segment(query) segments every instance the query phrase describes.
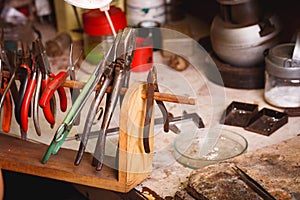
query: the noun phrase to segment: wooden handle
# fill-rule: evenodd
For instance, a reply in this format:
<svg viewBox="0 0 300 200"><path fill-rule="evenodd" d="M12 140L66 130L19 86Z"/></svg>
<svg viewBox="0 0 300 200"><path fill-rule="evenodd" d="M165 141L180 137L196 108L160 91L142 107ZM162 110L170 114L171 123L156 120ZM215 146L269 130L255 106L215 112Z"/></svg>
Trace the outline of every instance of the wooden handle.
<svg viewBox="0 0 300 200"><path fill-rule="evenodd" d="M165 93L155 92L154 95L154 99L157 100L169 102L176 103L186 104L195 105L195 99L190 97L183 96ZM65 87L82 89L85 84L85 82L75 81L66 80L64 84L62 85ZM143 99L147 98L146 92L143 91L141 96ZM122 88L121 91L122 94L125 94L127 89L126 88ZM112 88L110 87L109 86L106 92L111 92ZM95 90L99 90L100 86L101 85L98 85Z"/></svg>
<svg viewBox="0 0 300 200"><path fill-rule="evenodd" d="M157 100L175 103L187 104L191 105L195 105L196 102L194 98L183 96L165 93L163 93L155 92L154 97L155 100ZM65 87L77 89L81 89L84 87L85 83L85 82L69 80L66 80L63 84L62 86ZM9 73L4 71L2 72L4 77L9 77ZM141 96L143 99L147 98L147 96L145 92L143 92ZM126 88L122 88L121 91L122 94L125 94L127 89ZM108 93L111 92L112 88L110 86L107 90ZM100 86L99 84L95 89L95 90L99 90Z"/></svg>

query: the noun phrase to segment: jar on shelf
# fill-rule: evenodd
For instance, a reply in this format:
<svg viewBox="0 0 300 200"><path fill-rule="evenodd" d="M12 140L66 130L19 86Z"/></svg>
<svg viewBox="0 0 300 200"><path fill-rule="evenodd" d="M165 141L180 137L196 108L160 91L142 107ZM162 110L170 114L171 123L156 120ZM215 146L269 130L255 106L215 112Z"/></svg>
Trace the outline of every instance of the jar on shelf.
<svg viewBox="0 0 300 200"><path fill-rule="evenodd" d="M161 25L165 24L166 19L165 10L165 0L153 0L149 1L141 0L127 0L126 3L126 12L127 22L129 26L133 27L137 27L140 21L150 20L155 21L161 24Z"/></svg>
<svg viewBox="0 0 300 200"><path fill-rule="evenodd" d="M84 54L86 58L90 63L97 64L101 59L104 52L108 50L114 39L113 32L111 28L104 12L100 11L100 9L91 9L93 10L88 10L82 14L83 26L84 31L83 38ZM120 8L115 6L111 6L108 12L115 30L117 32L124 29L127 25L126 15ZM98 51L93 50L99 45L102 47L96 50Z"/></svg>
<svg viewBox="0 0 300 200"><path fill-rule="evenodd" d="M295 48L295 43L287 43L285 44L281 44L274 47L269 50L268 54L265 58L266 67L265 72L266 75L264 96L266 101L272 105L277 107L286 108L291 108L300 107L300 63L292 58L293 52Z"/></svg>

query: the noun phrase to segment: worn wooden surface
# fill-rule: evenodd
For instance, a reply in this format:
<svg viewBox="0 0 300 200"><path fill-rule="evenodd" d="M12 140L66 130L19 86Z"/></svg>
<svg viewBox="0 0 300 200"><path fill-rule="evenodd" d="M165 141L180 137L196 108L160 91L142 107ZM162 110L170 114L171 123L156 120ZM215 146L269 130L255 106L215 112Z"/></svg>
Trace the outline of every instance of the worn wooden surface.
<svg viewBox="0 0 300 200"><path fill-rule="evenodd" d="M238 194L243 194L243 199L260 199L260 197L253 198L257 194L239 179L232 170L232 166L237 166L243 169L249 175L261 185L271 194L277 199L285 200L300 199L300 137L297 136L293 138L283 141L280 143L268 146L260 149L254 152L250 152L237 157L217 164L211 165L201 169L193 170L188 179L186 185L186 191L182 190L176 192L176 199L186 199L186 195L195 197L198 200L198 196L205 197L209 199L220 199L224 200L237 198Z"/></svg>

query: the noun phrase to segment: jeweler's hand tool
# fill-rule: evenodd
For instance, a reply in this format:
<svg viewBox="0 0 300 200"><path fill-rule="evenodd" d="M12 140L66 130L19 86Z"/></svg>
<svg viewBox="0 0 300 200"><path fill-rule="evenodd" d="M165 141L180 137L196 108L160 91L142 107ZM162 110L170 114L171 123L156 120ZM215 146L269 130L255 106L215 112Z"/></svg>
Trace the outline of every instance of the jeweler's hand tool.
<svg viewBox="0 0 300 200"><path fill-rule="evenodd" d="M236 173L238 177L242 179L246 184L247 185L261 197L265 200L275 200L275 198L265 189L256 181L252 178L245 172L241 169L238 167L236 166L232 168L235 173Z"/></svg>
<svg viewBox="0 0 300 200"><path fill-rule="evenodd" d="M62 85L65 81L68 75L68 73L67 71L64 71L60 72L52 78L52 80L48 83L43 91L41 96L40 99L39 104L42 108L45 107L50 104L50 101L53 96L55 91L57 90L59 95L61 112L62 110L64 113L67 109L67 98L66 93Z"/></svg>
<svg viewBox="0 0 300 200"><path fill-rule="evenodd" d="M114 58L115 65L113 81L112 86L112 92L108 96L106 104L105 109L103 120L101 126L100 131L94 152L93 164L95 164L98 171L102 169L105 152L105 146L107 130L109 127L110 122L120 94L120 92L124 82L125 70L130 69L127 67L125 67L127 51L127 47L128 42L132 40L135 41L135 35L131 28L126 28L121 35L120 41L117 41L115 54Z"/></svg>
<svg viewBox="0 0 300 200"><path fill-rule="evenodd" d="M120 61L121 63L119 65L118 60L116 64L114 74L115 72L113 83L113 90L109 95L109 97L106 104L103 121L102 122L100 131L96 145L94 152L94 161L98 161L96 162L92 162L96 164L96 170L100 170L102 169L105 151L105 145L107 129L108 129L116 104L122 87L122 84L124 80L124 61L121 61L121 58Z"/></svg>
<svg viewBox="0 0 300 200"><path fill-rule="evenodd" d="M188 113L185 111L183 111L183 115L174 117L172 113L169 113L169 117L170 129L171 130L175 133L178 134L180 133L180 130L176 125L177 122L182 122L188 120L193 120L196 126L199 128L204 128L204 125L200 126L192 119L197 117L197 119L199 119L202 121L200 117L197 113ZM83 134L82 133L78 133L73 136L69 137L66 138L66 141L75 140L81 141L83 136ZM107 136L116 135L117 135L119 131L119 127L112 127L114 128L109 128L107 131ZM161 118L155 118L154 121L154 125L160 125L165 123L165 121L164 117L159 117ZM89 139L98 137L100 130L96 130L98 131L91 131L89 134ZM178 131L176 131L172 130L171 127L174 125Z"/></svg>
<svg viewBox="0 0 300 200"><path fill-rule="evenodd" d="M50 68L50 64L48 60L48 58L46 54L46 51L41 41L37 39L35 42L36 42L36 50L38 54L36 60L40 70L41 70L42 75L41 88L41 93L43 92L50 81L50 77L52 77L55 75L51 72ZM51 102L43 107L42 108L45 118L53 128L55 121L56 103L55 96L53 96L50 101Z"/></svg>
<svg viewBox="0 0 300 200"><path fill-rule="evenodd" d="M75 66L77 65L80 58L82 54L82 50L80 55L74 63L73 56L73 45L72 43L70 48L69 63L70 61L69 68L69 72L70 80L72 81L76 81L76 79ZM76 100L80 92L80 89L76 88L71 88L70 86L70 90L72 103L73 104L75 100ZM79 114L76 121L74 125L79 125L80 123L80 114Z"/></svg>
<svg viewBox="0 0 300 200"><path fill-rule="evenodd" d="M10 131L12 115L12 102L10 94L10 92L8 91L5 96L4 103L3 112L2 129L4 132L8 133ZM7 88L8 84L8 80L7 78L3 78L3 89L1 89L1 95L3 95L4 90Z"/></svg>
<svg viewBox="0 0 300 200"><path fill-rule="evenodd" d="M52 154L56 154L60 148L73 126L79 114L90 96L94 91L100 80L103 73L106 62L104 58L97 66L82 89L79 95L75 101L67 114L64 119L62 123L57 130L52 141L47 150L45 153L44 157L42 159L42 163L46 163ZM112 48L110 48L107 53L107 55L109 55Z"/></svg>
<svg viewBox="0 0 300 200"><path fill-rule="evenodd" d="M10 59L11 57L11 63L9 60L7 54L8 53L4 48L4 35L3 30L2 28L2 33L0 45L0 49L1 67L1 77L2 75L2 70L6 70L10 72L10 78L6 88L5 89L2 96L1 95L0 104L0 110L1 110L5 97L6 94L10 89L12 94L14 102L15 103L19 102L17 91L17 87L15 82L15 78L17 70L16 61L16 55L14 51L9 51ZM2 77L0 81L2 85Z"/></svg>
<svg viewBox="0 0 300 200"><path fill-rule="evenodd" d="M29 48L25 48L23 44L22 46L22 48L18 53L18 60L16 66L20 67L19 68L18 73L19 73L19 77L20 85L18 92L18 97L19 101L15 103L15 107L14 111L15 113L15 117L17 122L20 126L21 128L21 112L22 104L26 90L29 79L31 72L30 63L31 65ZM21 134L25 137L24 133L23 135L22 132L22 127L21 130Z"/></svg>
<svg viewBox="0 0 300 200"><path fill-rule="evenodd" d="M40 98L40 99L39 103L41 107L45 107L47 105L54 94L54 93L57 89L59 95L60 101L60 107L63 112L66 111L67 107L67 100L66 93L62 85L64 84L68 76L70 76L73 78L75 78L74 66L76 65L79 60L80 56L73 64L73 57L72 59L73 53L73 45L71 45L70 50L70 65L68 70L60 72L55 76L53 78L47 85Z"/></svg>
<svg viewBox="0 0 300 200"><path fill-rule="evenodd" d="M100 104L108 87L111 83L113 79L113 73L115 69L115 61L117 57L118 54L117 49L124 49L124 51L126 47L122 48L118 45L123 45L127 44L128 40L133 40L133 33L130 29L126 29L122 32L119 32L116 37L115 41L112 46L112 50L109 55L108 53L104 58L106 61L106 66L100 80L100 90L97 92L95 97L90 107L89 113L84 128L83 135L77 155L77 156L74 163L75 165L79 165L86 147L93 122L94 120ZM108 95L107 94L107 99L109 99Z"/></svg>
<svg viewBox="0 0 300 200"><path fill-rule="evenodd" d="M37 80L38 70L34 56L32 56L32 60L31 73L29 78L28 76L29 81L28 82L22 103L21 112L21 127L24 132L27 132L28 128L28 123L29 111L31 103L31 100L33 96L35 89Z"/></svg>
<svg viewBox="0 0 300 200"><path fill-rule="evenodd" d="M150 153L149 136L151 125L151 121L153 112L154 98L154 76L155 71L153 67L152 67L148 74L147 79L147 94L146 105L145 116L143 132L143 142L144 150L146 153Z"/></svg>
<svg viewBox="0 0 300 200"><path fill-rule="evenodd" d="M157 100L155 100L161 112L164 119L164 131L167 132L169 131L169 114L163 101ZM157 70L155 66L153 66L153 76L154 88L154 92L159 92L159 90L157 80Z"/></svg>
<svg viewBox="0 0 300 200"><path fill-rule="evenodd" d="M134 29L126 29L123 31L127 32L125 31L131 32L127 34L129 38L125 38L124 43L124 49L126 49L125 58L125 72L124 79L123 88L128 88L129 86L131 70L131 65L134 53L134 50L136 46L136 37L135 39L136 34L136 30ZM122 103L124 97L124 94L120 94L120 105L121 107Z"/></svg>
<svg viewBox="0 0 300 200"><path fill-rule="evenodd" d="M33 120L35 129L38 136L41 136L41 129L39 121L39 103L38 105L40 95L42 80L42 75L41 71L38 66L37 69L37 76L36 87L35 91L33 95Z"/></svg>
<svg viewBox="0 0 300 200"><path fill-rule="evenodd" d="M107 67L105 69L101 77L100 82L101 86L100 90L96 92L96 95L90 107L88 116L85 123L82 140L81 140L78 152L74 163L75 165L79 165L84 153L88 141L89 135L91 129L100 104L104 96L106 89L110 84L113 78L112 79L112 74L114 70L114 62Z"/></svg>

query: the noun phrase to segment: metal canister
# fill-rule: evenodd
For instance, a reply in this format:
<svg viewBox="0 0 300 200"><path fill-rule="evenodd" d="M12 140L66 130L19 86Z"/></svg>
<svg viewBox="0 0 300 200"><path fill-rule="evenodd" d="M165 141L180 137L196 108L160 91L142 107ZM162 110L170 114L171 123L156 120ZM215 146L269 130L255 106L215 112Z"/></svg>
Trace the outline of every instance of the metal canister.
<svg viewBox="0 0 300 200"><path fill-rule="evenodd" d="M272 105L277 107L288 108L300 107L300 61L293 59L293 54L295 47L295 43L284 43L286 44L281 44L274 47L269 50L268 54L265 58L265 62L266 66L265 73L266 76L265 81L265 87L264 96L266 101Z"/></svg>

